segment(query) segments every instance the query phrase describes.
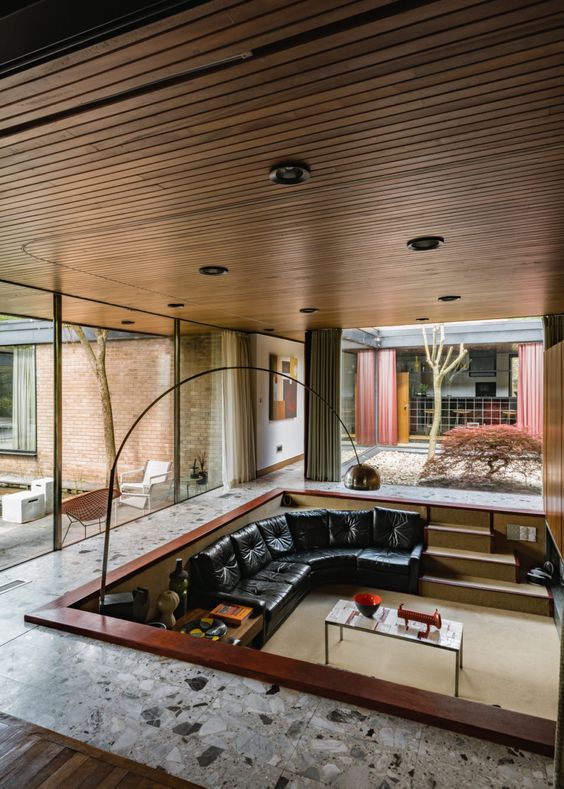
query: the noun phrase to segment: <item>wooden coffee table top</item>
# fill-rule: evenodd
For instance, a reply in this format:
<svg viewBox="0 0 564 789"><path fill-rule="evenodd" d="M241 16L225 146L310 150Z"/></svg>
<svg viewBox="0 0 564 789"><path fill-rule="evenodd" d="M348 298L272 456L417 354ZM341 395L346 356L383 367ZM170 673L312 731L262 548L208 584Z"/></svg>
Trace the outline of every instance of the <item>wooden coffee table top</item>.
<svg viewBox="0 0 564 789"><path fill-rule="evenodd" d="M255 636L259 634L262 629L263 623L263 618L262 614L255 616L252 615L237 627L233 626L227 625L227 632L220 640L225 641L229 638L238 639L243 647L251 643ZM193 620L211 616L209 610L199 608L189 610L186 614L178 619L174 628L175 631L179 631L184 625ZM218 620L222 617L214 617Z"/></svg>

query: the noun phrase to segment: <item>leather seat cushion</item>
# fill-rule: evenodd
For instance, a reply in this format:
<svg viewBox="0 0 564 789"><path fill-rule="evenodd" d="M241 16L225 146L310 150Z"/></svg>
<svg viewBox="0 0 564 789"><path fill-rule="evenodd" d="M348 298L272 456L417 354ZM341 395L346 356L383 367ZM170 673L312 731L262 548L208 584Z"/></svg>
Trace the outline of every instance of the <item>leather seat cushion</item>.
<svg viewBox="0 0 564 789"><path fill-rule="evenodd" d="M294 594L294 588L291 584L259 580L251 578L241 580L230 593L235 596L239 592L246 597L254 597L265 602L265 607L268 619L274 610L279 607L284 605Z"/></svg>
<svg viewBox="0 0 564 789"><path fill-rule="evenodd" d="M340 547L367 547L371 544L372 530L374 514L373 510L333 511L329 510L328 515L329 537L331 546Z"/></svg>
<svg viewBox="0 0 564 789"><path fill-rule="evenodd" d="M373 545L393 549L411 550L423 538L423 520L417 512L396 510L388 510L376 507L375 512L373 539Z"/></svg>
<svg viewBox="0 0 564 789"><path fill-rule="evenodd" d="M256 525L252 523L239 530L231 535L231 539L233 543L236 555L241 568L241 573L243 577L252 577L260 570L270 563L272 557Z"/></svg>
<svg viewBox="0 0 564 789"><path fill-rule="evenodd" d="M253 576L253 580L261 580L270 581L278 583L285 583L294 585L299 583L307 577L311 572L311 567L306 564L292 563L284 561L273 561Z"/></svg>
<svg viewBox="0 0 564 789"><path fill-rule="evenodd" d="M363 549L345 548L337 548L331 548L319 549L308 551L298 551L283 558L287 562L292 562L308 564L313 570L330 567L337 567L350 568L356 566L357 558L361 553Z"/></svg>
<svg viewBox="0 0 564 789"><path fill-rule="evenodd" d="M357 560L359 569L367 569L379 572L384 572L404 574L409 574L410 553L407 551L379 548L369 548L362 551Z"/></svg>
<svg viewBox="0 0 564 789"><path fill-rule="evenodd" d="M327 548L329 545L329 536L327 510L318 509L320 510L301 511L290 513L286 513L286 517L294 542L295 550L300 551L305 551L317 548Z"/></svg>
<svg viewBox="0 0 564 789"><path fill-rule="evenodd" d="M234 547L229 536L225 536L201 552L195 557L204 587L210 590L229 591L241 580L241 571L235 553Z"/></svg>
<svg viewBox="0 0 564 789"><path fill-rule="evenodd" d="M274 558L294 550L294 543L285 515L280 515L258 521L256 524L271 554Z"/></svg>

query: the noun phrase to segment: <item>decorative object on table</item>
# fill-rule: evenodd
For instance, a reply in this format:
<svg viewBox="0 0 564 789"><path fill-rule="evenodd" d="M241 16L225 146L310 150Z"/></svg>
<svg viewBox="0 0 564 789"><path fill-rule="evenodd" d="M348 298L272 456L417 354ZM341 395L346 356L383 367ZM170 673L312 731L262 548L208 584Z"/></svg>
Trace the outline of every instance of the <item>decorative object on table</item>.
<svg viewBox="0 0 564 789"><path fill-rule="evenodd" d="M227 625L219 619L212 617L210 613L210 617L203 617L191 621L181 627L180 631L195 638L205 638L214 641L220 640L224 636L227 631Z"/></svg>
<svg viewBox="0 0 564 789"><path fill-rule="evenodd" d="M239 605L232 605L220 603L210 612L210 616L219 617L228 625L236 627L242 624L252 613L252 608Z"/></svg>
<svg viewBox="0 0 564 789"><path fill-rule="evenodd" d="M197 479L200 477L200 473L198 467L198 462L197 458L195 458L193 463L192 470L190 477L192 479Z"/></svg>
<svg viewBox="0 0 564 789"><path fill-rule="evenodd" d="M552 582L554 574L554 566L551 561L546 561L542 567L536 567L527 572L527 578L528 582L533 584L549 586Z"/></svg>
<svg viewBox="0 0 564 789"><path fill-rule="evenodd" d="M183 568L183 562L182 558L177 558L175 569L169 576L169 589L177 593L180 601L174 612L175 619L177 619L186 614L187 610L188 573Z"/></svg>
<svg viewBox="0 0 564 789"><path fill-rule="evenodd" d="M202 485L207 484L208 474L206 468L207 455L203 453L198 456L198 460L200 468L197 484Z"/></svg>
<svg viewBox="0 0 564 789"><path fill-rule="evenodd" d="M378 609L382 602L382 598L380 596L369 593L360 593L355 595L353 599L357 609L364 617L372 617Z"/></svg>
<svg viewBox="0 0 564 789"><path fill-rule="evenodd" d="M166 629L166 625L164 623L157 621L151 621L145 624L149 625L147 626L153 627L159 629Z"/></svg>
<svg viewBox="0 0 564 789"><path fill-rule="evenodd" d="M148 588L138 587L133 591L133 606L132 615L134 620L138 622L144 623L147 617L149 606L149 592Z"/></svg>
<svg viewBox="0 0 564 789"><path fill-rule="evenodd" d="M100 607L100 613L117 618L124 619L129 621L133 621L134 601L134 597L132 592L123 592L121 593L114 593L105 595L103 606Z"/></svg>
<svg viewBox="0 0 564 789"><path fill-rule="evenodd" d="M438 609L435 609L434 615L415 611L404 608L403 604L400 604L397 611L398 619L404 619L406 630L409 626L409 621L426 624L426 630L419 632L417 637L420 639L428 637L431 626L433 626L440 631L442 624L441 616Z"/></svg>
<svg viewBox="0 0 564 789"><path fill-rule="evenodd" d="M161 593L157 601L157 606L160 613L160 622L166 625L167 629L172 629L176 622L174 611L180 603L179 596L176 592L170 590L166 590Z"/></svg>

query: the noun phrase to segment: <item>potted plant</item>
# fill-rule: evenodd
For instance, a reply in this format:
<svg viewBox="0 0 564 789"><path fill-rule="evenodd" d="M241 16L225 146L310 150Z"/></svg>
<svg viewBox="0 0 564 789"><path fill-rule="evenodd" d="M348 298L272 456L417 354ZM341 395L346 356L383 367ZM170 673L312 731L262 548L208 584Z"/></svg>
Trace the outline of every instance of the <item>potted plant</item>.
<svg viewBox="0 0 564 789"><path fill-rule="evenodd" d="M426 397L428 394L429 387L427 384L421 383L418 388L418 393L417 391L418 396Z"/></svg>
<svg viewBox="0 0 564 789"><path fill-rule="evenodd" d="M200 473L198 467L198 460L199 459L195 458L193 463L192 470L190 477L192 479L197 479L200 477Z"/></svg>
<svg viewBox="0 0 564 789"><path fill-rule="evenodd" d="M196 484L202 485L206 484L208 479L208 474L206 468L206 462L207 458L205 453L203 453L198 456L198 461L200 469L199 474L199 478Z"/></svg>

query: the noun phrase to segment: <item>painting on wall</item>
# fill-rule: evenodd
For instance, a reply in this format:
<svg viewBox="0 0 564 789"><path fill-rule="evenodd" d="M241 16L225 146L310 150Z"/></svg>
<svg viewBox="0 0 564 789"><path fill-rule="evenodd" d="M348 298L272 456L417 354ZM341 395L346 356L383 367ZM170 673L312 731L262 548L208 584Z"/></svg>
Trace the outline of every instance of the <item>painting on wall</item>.
<svg viewBox="0 0 564 789"><path fill-rule="evenodd" d="M269 420L276 420L297 418L297 394L298 384L276 373L282 373L294 378L298 378L298 358L291 356L281 356L269 354L269 367L272 372L270 379L269 404Z"/></svg>

